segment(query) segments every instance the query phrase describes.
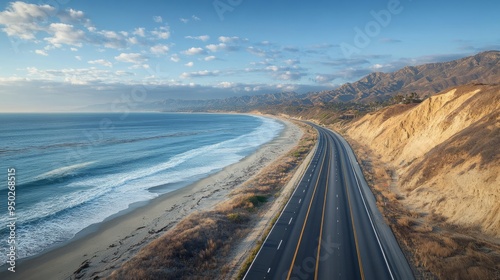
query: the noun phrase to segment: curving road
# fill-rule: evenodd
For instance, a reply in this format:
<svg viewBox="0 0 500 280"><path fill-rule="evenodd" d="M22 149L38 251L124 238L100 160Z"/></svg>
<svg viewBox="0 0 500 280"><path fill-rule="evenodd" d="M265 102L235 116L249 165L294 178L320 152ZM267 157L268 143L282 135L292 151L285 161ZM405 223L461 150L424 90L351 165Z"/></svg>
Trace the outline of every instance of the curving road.
<svg viewBox="0 0 500 280"><path fill-rule="evenodd" d="M319 136L317 149L309 166L246 274L244 279L252 280L257 279L405 279L414 279L412 272L392 232L377 209L374 197L365 181L354 154L346 141L339 134L311 123L318 130Z"/></svg>

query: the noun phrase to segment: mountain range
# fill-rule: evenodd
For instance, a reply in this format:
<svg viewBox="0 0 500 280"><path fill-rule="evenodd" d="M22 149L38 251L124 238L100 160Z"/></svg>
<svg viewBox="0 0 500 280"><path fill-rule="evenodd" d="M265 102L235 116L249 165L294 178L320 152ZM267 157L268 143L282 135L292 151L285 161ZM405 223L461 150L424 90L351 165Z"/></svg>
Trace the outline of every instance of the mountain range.
<svg viewBox="0 0 500 280"><path fill-rule="evenodd" d="M472 56L448 62L426 64L418 66L407 66L395 72L391 73L374 72L353 83L347 83L336 89L315 94L308 97L315 103L325 102L370 101L382 101L387 99L396 94L407 94L414 92L421 96L433 95L447 88L472 83L496 83L500 81L500 51L488 51Z"/></svg>
<svg viewBox="0 0 500 280"><path fill-rule="evenodd" d="M408 94L414 92L421 97L431 96L445 89L456 86L474 83L494 84L500 82L500 51L488 51L453 61L427 64L416 66L407 66L397 71L390 73L374 72L353 83L347 83L335 89L319 92L304 94L299 94L292 92L273 93L260 95L232 97L223 99L195 100L168 99L159 101L137 104L130 110L143 111L168 111L172 112L185 111L248 111L280 105L289 106L300 106L325 105L330 103L355 102L366 103L376 101L384 101L397 94ZM87 111L105 111L110 108L110 104L100 104L86 107L81 109Z"/></svg>

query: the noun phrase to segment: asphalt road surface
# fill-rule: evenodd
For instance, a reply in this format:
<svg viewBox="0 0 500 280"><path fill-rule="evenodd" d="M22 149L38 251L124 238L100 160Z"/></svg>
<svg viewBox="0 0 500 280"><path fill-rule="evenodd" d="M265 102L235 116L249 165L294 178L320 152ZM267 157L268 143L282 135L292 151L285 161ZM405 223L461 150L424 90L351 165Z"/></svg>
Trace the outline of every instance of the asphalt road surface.
<svg viewBox="0 0 500 280"><path fill-rule="evenodd" d="M385 222L376 206L375 199L365 181L354 154L346 141L338 134L330 130L311 124L318 130L319 136L317 149L309 166L246 274L244 279L346 279L414 279L412 272L392 232Z"/></svg>

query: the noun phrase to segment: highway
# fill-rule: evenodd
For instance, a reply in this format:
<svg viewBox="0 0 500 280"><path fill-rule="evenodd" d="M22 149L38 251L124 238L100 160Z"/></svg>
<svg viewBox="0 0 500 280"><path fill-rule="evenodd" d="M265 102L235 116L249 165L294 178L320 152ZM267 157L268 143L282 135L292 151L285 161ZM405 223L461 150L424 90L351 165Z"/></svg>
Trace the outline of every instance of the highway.
<svg viewBox="0 0 500 280"><path fill-rule="evenodd" d="M244 279L346 279L414 279L412 272L392 232L385 222L375 203L375 199L367 185L356 158L348 143L339 135L332 131L310 123L318 132L318 144L314 155L307 169L249 268Z"/></svg>

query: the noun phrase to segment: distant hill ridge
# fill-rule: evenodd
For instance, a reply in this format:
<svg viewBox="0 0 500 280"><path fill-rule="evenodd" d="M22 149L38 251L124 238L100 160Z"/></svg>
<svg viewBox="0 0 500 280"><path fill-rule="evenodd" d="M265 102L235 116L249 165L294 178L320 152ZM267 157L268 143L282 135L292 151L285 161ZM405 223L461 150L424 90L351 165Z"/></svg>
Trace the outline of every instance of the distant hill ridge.
<svg viewBox="0 0 500 280"><path fill-rule="evenodd" d="M254 109L260 106L277 105L319 105L334 102L361 102L384 101L397 94L406 94L414 92L421 96L432 95L451 87L475 83L495 84L500 82L500 51L487 51L476 55L448 62L433 63L416 66L407 66L397 71L390 73L374 72L353 83L347 83L333 90L303 95L292 93L268 94L260 96L251 96L235 97L219 100L200 101L198 109L205 107L212 109L226 109L232 106L242 108L246 106L248 110Z"/></svg>
<svg viewBox="0 0 500 280"><path fill-rule="evenodd" d="M131 110L146 111L249 111L265 107L280 105L321 105L334 102L361 102L384 101L397 94L407 94L415 91L419 96L433 95L450 87L474 83L480 83L491 84L500 82L500 51L487 51L476 55L448 62L426 64L418 66L407 66L397 71L390 73L374 72L353 83L347 83L336 89L306 94L299 94L292 92L287 92L225 98L226 99L192 100L171 99L139 104L135 104ZM102 104L85 107L81 110L94 111L104 111L109 110L111 104Z"/></svg>
<svg viewBox="0 0 500 280"><path fill-rule="evenodd" d="M468 84L473 82L480 83L496 83L500 82L500 51L487 51L476 55L452 61L439 63L433 63L416 66L407 66L395 72L389 73L375 72L368 75L356 82L352 83L347 83L334 90L326 91L310 96L311 101L315 103L344 102L352 101L356 102L379 101L385 100L398 93L405 94L415 92L420 95L432 95L451 87Z"/></svg>

